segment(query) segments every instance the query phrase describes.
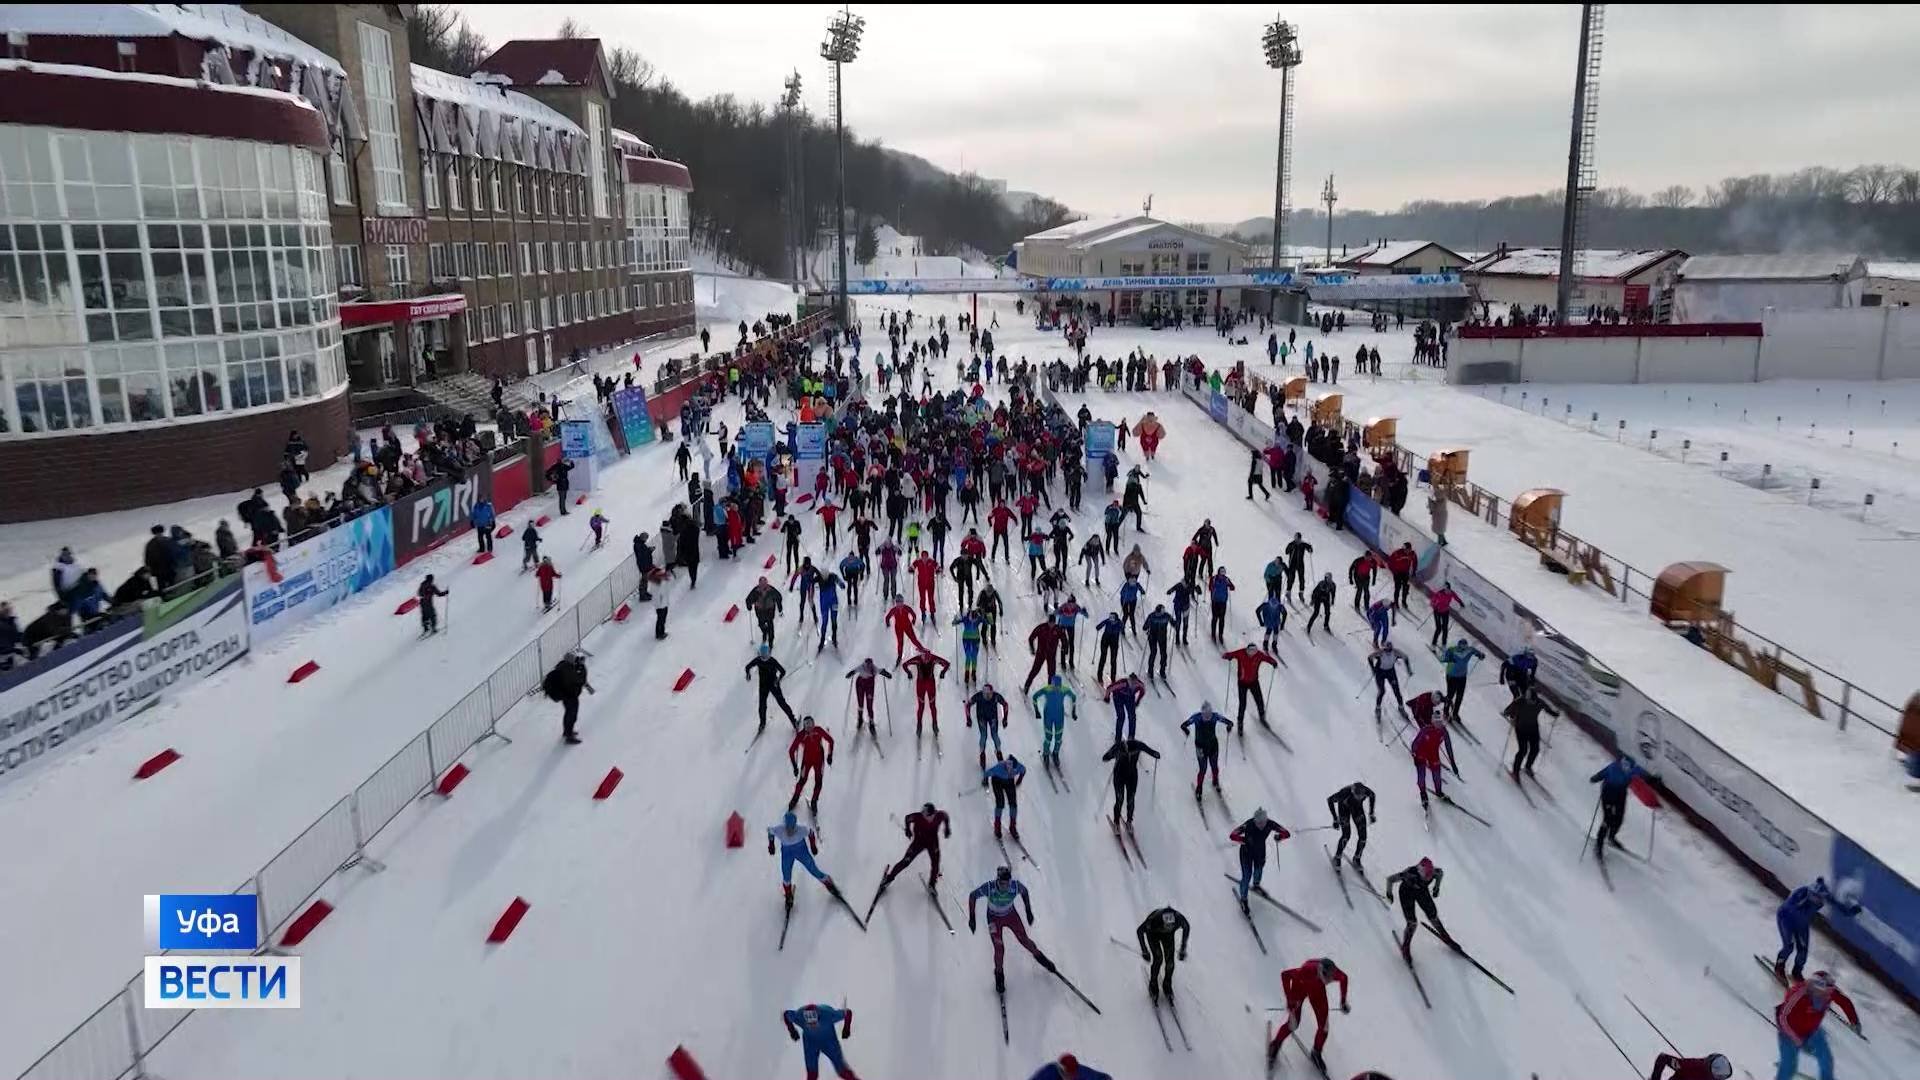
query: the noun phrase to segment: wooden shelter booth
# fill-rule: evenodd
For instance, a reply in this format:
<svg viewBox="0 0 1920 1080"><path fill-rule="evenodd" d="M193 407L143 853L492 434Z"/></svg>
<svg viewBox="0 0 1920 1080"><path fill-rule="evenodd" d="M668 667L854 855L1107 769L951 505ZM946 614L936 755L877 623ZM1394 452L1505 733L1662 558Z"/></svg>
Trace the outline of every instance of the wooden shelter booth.
<svg viewBox="0 0 1920 1080"><path fill-rule="evenodd" d="M1322 395L1313 402L1311 413L1312 422L1325 427L1339 428L1342 418L1342 395L1337 393L1328 393Z"/></svg>
<svg viewBox="0 0 1920 1080"><path fill-rule="evenodd" d="M1430 455L1427 462L1428 482L1435 487L1446 487L1465 484L1467 480L1469 453L1468 449L1444 449Z"/></svg>
<svg viewBox="0 0 1920 1080"><path fill-rule="evenodd" d="M1377 417L1368 419L1362 430L1363 446L1370 449L1395 445L1397 438L1397 417Z"/></svg>
<svg viewBox="0 0 1920 1080"><path fill-rule="evenodd" d="M1300 401L1305 399L1308 380L1303 376L1296 376L1285 379L1282 385L1283 399L1287 401Z"/></svg>
<svg viewBox="0 0 1920 1080"><path fill-rule="evenodd" d="M1711 562L1693 561L1672 564L1661 571L1653 585L1650 608L1653 617L1668 623L1710 623L1718 618L1723 608L1724 586L1727 569Z"/></svg>
<svg viewBox="0 0 1920 1080"><path fill-rule="evenodd" d="M1523 492L1513 502L1510 515L1509 530L1530 546L1543 547L1549 544L1559 525L1564 492L1557 489L1540 488Z"/></svg>

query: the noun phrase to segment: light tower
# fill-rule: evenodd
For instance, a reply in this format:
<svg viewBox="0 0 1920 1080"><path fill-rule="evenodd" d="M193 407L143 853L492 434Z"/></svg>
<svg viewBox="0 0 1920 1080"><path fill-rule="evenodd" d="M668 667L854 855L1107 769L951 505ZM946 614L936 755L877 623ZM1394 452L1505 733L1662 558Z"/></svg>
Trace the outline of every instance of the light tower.
<svg viewBox="0 0 1920 1080"><path fill-rule="evenodd" d="M1578 275L1575 256L1586 244L1586 211L1597 181L1593 154L1597 125L1598 91L1605 4L1583 4L1580 42L1571 117L1569 149L1556 300L1557 321L1566 325L1574 297Z"/></svg>
<svg viewBox="0 0 1920 1080"><path fill-rule="evenodd" d="M1284 251L1285 221L1288 208L1291 173L1291 132L1293 115L1292 90L1295 68L1301 63L1303 55L1298 43L1295 28L1289 23L1277 19L1265 27L1262 39L1267 65L1282 72L1282 81L1278 129L1275 200L1273 216L1271 269L1280 270Z"/></svg>
<svg viewBox="0 0 1920 1080"><path fill-rule="evenodd" d="M1326 243L1326 263L1330 268L1333 263L1332 255L1333 233L1333 214L1337 196L1334 185L1334 176L1330 173L1327 178L1319 199L1325 204L1327 220Z"/></svg>
<svg viewBox="0 0 1920 1080"><path fill-rule="evenodd" d="M850 324L847 307L846 194L844 159L845 140L844 129L842 66L856 60L865 20L844 8L829 24L826 38L821 47L821 56L833 63L830 72L830 94L835 118L836 140L837 206L835 230L837 274L836 316L843 328Z"/></svg>
<svg viewBox="0 0 1920 1080"><path fill-rule="evenodd" d="M785 155L787 213L786 217L789 276L797 283L803 276L802 261L805 248L803 179L804 173L800 136L801 77L796 69L783 83L784 92L780 102L786 124Z"/></svg>

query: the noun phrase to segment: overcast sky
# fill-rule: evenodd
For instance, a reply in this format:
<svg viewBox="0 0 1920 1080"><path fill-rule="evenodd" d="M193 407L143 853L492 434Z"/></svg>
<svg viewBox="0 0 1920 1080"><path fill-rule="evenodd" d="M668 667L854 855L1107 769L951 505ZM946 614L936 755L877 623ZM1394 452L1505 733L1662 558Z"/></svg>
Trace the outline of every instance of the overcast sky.
<svg viewBox="0 0 1920 1080"><path fill-rule="evenodd" d="M868 25L858 61L847 69L847 120L858 132L955 170L966 168L1095 214L1131 212L1152 192L1156 217L1226 223L1272 211L1279 76L1265 67L1259 37L1274 8L1175 6L861 6ZM1601 184L1650 191L1674 182L1701 187L1729 175L1878 162L1920 165L1920 80L1914 79L1920 5L1852 8L1611 5L1607 8L1597 160ZM1296 75L1293 206L1310 205L1332 171L1341 208L1392 209L1411 199L1489 197L1559 188L1564 177L1579 7L1378 7L1308 5L1283 11L1298 28L1305 58ZM466 15L491 42L548 35L570 13L608 42L636 48L676 85L697 98L720 92L772 104L787 72L799 70L809 108L825 113L827 74L817 48L834 8L821 5L505 5L467 6Z"/></svg>

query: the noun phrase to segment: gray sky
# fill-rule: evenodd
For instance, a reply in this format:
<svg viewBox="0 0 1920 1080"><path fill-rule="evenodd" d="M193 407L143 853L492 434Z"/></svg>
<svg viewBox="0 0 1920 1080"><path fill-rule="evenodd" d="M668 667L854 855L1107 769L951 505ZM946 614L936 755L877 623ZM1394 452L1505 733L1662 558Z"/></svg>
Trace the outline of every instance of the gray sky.
<svg viewBox="0 0 1920 1080"><path fill-rule="evenodd" d="M868 22L859 61L847 69L847 118L863 134L955 170L967 168L1096 214L1134 211L1151 191L1157 217L1228 222L1271 212L1280 76L1265 67L1259 39L1273 8L1148 6L855 6ZM1920 114L1920 80L1912 79L1920 7L1725 7L1610 5L1607 10L1597 162L1601 184L1650 191L1674 182L1700 187L1729 175L1878 162L1920 165L1912 120ZM1307 5L1283 11L1298 26L1306 60L1296 74L1293 206L1311 205L1330 170L1344 208L1392 209L1411 199L1488 197L1553 189L1563 184L1579 7L1380 7ZM468 6L465 14L491 42L546 35L569 13L605 40L637 49L677 86L696 98L722 92L772 104L788 71L799 70L810 109L825 112L826 67L817 50L833 6L529 5Z"/></svg>

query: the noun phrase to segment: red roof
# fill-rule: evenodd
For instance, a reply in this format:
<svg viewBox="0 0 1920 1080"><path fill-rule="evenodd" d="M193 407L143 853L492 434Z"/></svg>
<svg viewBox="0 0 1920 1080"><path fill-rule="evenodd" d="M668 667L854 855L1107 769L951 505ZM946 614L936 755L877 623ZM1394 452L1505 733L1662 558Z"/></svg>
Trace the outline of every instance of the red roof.
<svg viewBox="0 0 1920 1080"><path fill-rule="evenodd" d="M691 191L693 187L689 171L684 164L660 158L650 158L628 155L624 161L626 180L631 183L654 184Z"/></svg>
<svg viewBox="0 0 1920 1080"><path fill-rule="evenodd" d="M512 85L522 87L562 85L567 86L597 86L611 99L614 90L605 75L599 39L575 39L514 40L506 43L480 64L476 73L503 77Z"/></svg>

